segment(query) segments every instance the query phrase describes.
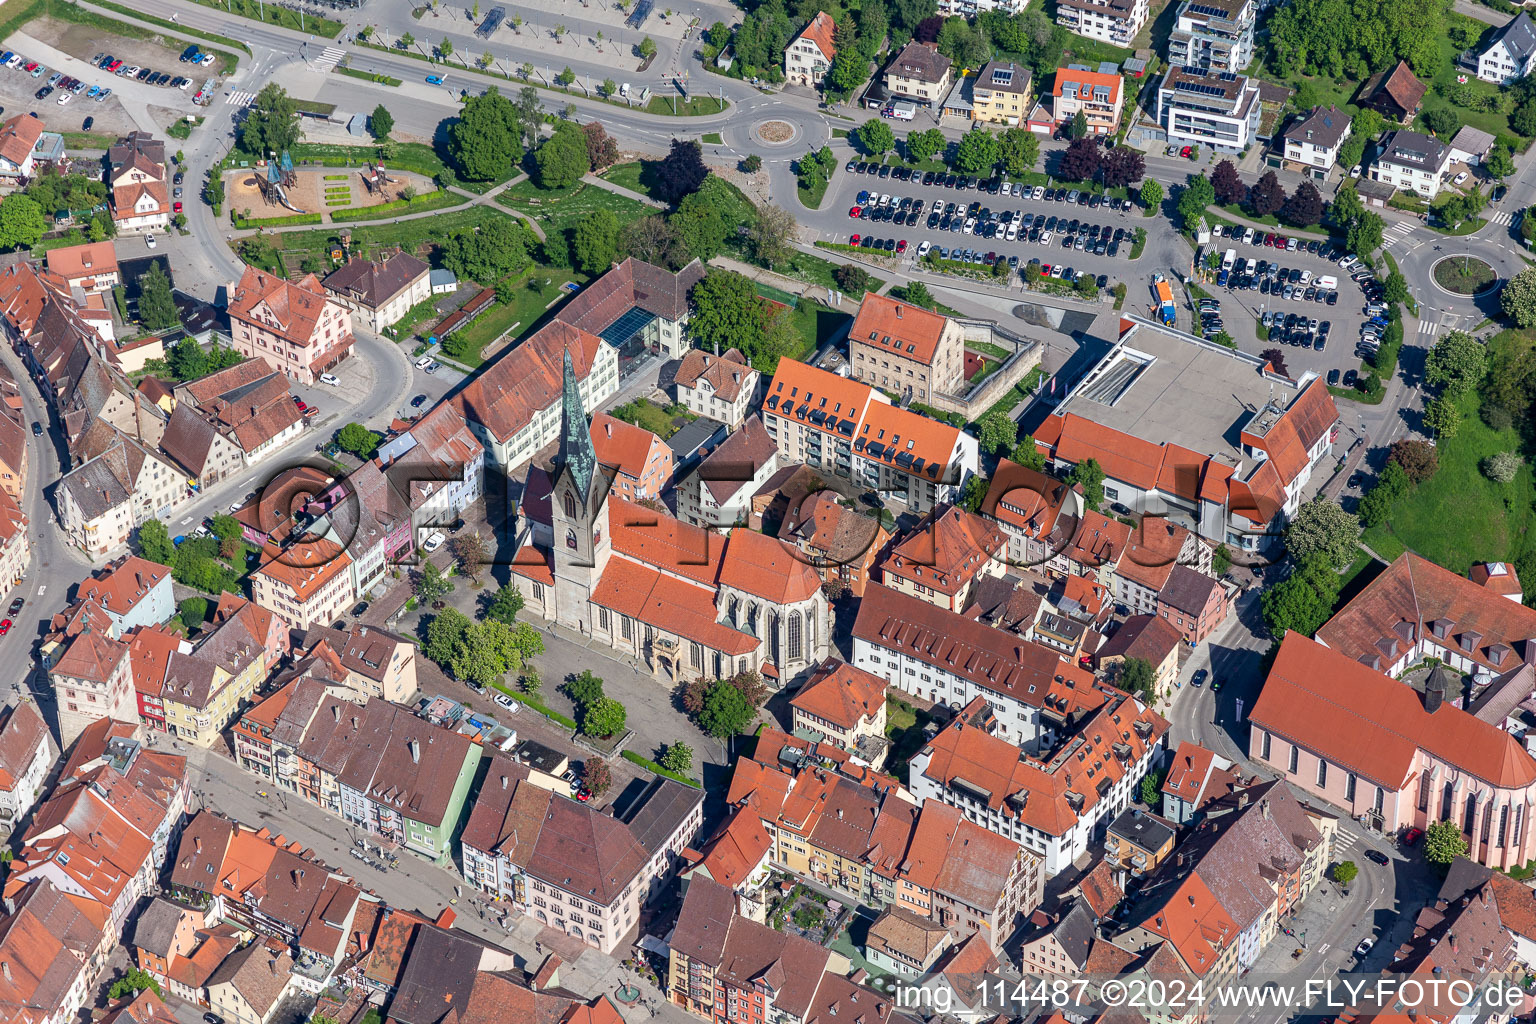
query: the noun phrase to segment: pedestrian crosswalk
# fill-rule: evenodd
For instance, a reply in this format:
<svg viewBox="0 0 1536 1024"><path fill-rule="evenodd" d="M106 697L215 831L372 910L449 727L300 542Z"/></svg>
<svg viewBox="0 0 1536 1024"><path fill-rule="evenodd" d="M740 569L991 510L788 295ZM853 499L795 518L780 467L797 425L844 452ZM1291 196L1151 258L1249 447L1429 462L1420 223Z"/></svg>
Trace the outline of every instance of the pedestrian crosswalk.
<svg viewBox="0 0 1536 1024"><path fill-rule="evenodd" d="M233 91L228 96L228 101L232 106L239 107L244 107L250 104L255 99L255 93L247 91Z"/></svg>
<svg viewBox="0 0 1536 1024"><path fill-rule="evenodd" d="M318 58L314 60L312 65L315 70L329 72L340 60L346 54L342 48L327 46Z"/></svg>
<svg viewBox="0 0 1536 1024"><path fill-rule="evenodd" d="M1512 223L1513 218L1513 214L1508 211L1501 210L1491 215L1488 219L1495 225L1508 225Z"/></svg>
<svg viewBox="0 0 1536 1024"><path fill-rule="evenodd" d="M1390 247L1404 240L1413 231L1413 224L1406 222L1394 222L1385 227L1383 231L1384 246Z"/></svg>
<svg viewBox="0 0 1536 1024"><path fill-rule="evenodd" d="M1443 325L1439 323L1425 320L1419 321L1419 328L1418 333L1423 336L1432 337L1437 334Z"/></svg>
<svg viewBox="0 0 1536 1024"><path fill-rule="evenodd" d="M1352 849L1359 843L1362 836L1348 828L1340 828L1335 831L1334 846L1335 854L1337 855L1345 853Z"/></svg>

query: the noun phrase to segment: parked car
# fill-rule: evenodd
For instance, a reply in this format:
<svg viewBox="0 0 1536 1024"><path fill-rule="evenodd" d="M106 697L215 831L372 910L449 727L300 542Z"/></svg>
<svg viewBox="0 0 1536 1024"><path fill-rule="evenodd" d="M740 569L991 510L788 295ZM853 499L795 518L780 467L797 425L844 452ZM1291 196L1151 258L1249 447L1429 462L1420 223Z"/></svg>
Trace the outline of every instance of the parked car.
<svg viewBox="0 0 1536 1024"><path fill-rule="evenodd" d="M494 702L514 714L521 710L521 706L519 703L503 693L499 693L494 697Z"/></svg>

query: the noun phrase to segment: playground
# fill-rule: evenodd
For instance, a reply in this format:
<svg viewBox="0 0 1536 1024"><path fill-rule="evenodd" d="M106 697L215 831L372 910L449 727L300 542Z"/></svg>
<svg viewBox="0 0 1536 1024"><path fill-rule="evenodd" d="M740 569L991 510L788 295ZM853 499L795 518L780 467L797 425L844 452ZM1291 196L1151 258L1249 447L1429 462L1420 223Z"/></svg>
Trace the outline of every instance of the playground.
<svg viewBox="0 0 1536 1024"><path fill-rule="evenodd" d="M329 213L370 207L415 196L424 196L437 190L431 179L419 174L376 166L345 168L295 167L285 152L282 159L249 168L228 171L225 175L227 200L231 209L242 212L249 210L249 220L286 217L298 213Z"/></svg>

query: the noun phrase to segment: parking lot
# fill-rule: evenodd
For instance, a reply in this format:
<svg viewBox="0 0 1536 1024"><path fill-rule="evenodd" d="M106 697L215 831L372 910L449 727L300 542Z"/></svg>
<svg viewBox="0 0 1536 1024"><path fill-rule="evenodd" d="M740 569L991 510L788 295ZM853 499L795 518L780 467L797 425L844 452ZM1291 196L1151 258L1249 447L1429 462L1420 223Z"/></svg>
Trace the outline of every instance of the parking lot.
<svg viewBox="0 0 1536 1024"><path fill-rule="evenodd" d="M1081 274L1104 275L1110 283L1133 277L1129 258L1134 227L1155 227L1156 221L1142 218L1127 200L1111 203L1099 195L1076 191L1071 188L1017 187L1017 195L1011 182L988 182L953 175L928 177L914 172L910 180L857 172L858 161L834 177L829 199L823 205L826 227L821 234L825 240L847 244L855 234L888 241L906 257L914 260L925 241L934 249L963 250L997 254L1019 268L1033 259L1043 264L1071 266ZM860 217L849 219L854 206L860 207ZM858 201L861 192L870 194L862 206Z"/></svg>
<svg viewBox="0 0 1536 1024"><path fill-rule="evenodd" d="M1379 298L1381 285L1339 249L1326 242L1300 242L1294 251L1274 244L1284 237L1278 233L1257 232L1246 242L1246 231L1238 227L1236 236L1214 234L1202 251L1234 256L1224 285L1218 281L1201 286L1219 306L1220 324L1208 327L1208 334L1225 329L1242 351L1256 354L1272 347L1285 352L1285 368L1293 378L1310 370L1325 376L1337 370L1342 385L1344 374L1357 368L1365 351L1358 348L1362 325L1375 318L1365 312L1368 295ZM1256 327L1268 319L1270 340L1259 340Z"/></svg>

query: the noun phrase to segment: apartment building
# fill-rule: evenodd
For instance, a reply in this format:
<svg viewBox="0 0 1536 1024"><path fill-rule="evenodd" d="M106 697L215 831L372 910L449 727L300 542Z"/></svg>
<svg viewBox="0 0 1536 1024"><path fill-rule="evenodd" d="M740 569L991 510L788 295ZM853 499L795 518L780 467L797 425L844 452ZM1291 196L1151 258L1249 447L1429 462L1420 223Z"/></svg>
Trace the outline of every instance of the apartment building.
<svg viewBox="0 0 1536 1024"><path fill-rule="evenodd" d="M93 988L105 964L94 955L99 938L96 925L72 902L65 890L46 879L21 889L7 905L0 927L0 962L19 965L8 977L0 974L0 1017L13 1024L64 1024L75 1019L94 996Z"/></svg>
<svg viewBox="0 0 1536 1024"><path fill-rule="evenodd" d="M749 414L761 376L737 349L732 348L717 356L699 349L690 349L685 353L674 378L677 400L694 413L724 423L733 430L741 426Z"/></svg>
<svg viewBox="0 0 1536 1024"><path fill-rule="evenodd" d="M687 476L678 485L676 491L678 517L686 522L711 529L726 529L747 524L751 517L753 498L779 468L778 449L759 417L754 416L732 433Z"/></svg>
<svg viewBox="0 0 1536 1024"><path fill-rule="evenodd" d="M968 606L974 588L986 577L1001 577L1006 569L1007 538L997 523L949 504L934 509L902 539L893 545L878 564L880 579L885 586L928 602L952 612L960 612Z"/></svg>
<svg viewBox="0 0 1536 1024"><path fill-rule="evenodd" d="M899 300L866 292L849 331L850 361L854 378L902 398L931 405L937 393L957 394L964 381L964 334L960 325L947 317Z"/></svg>
<svg viewBox="0 0 1536 1024"><path fill-rule="evenodd" d="M294 403L287 376L274 370L266 360L251 358L216 373L176 386L173 392L175 407L161 442L162 449L184 469L186 478L202 488L271 456L302 434L306 420Z"/></svg>
<svg viewBox="0 0 1536 1024"><path fill-rule="evenodd" d="M797 734L809 735L847 751L875 771L882 770L889 745L885 737L886 709L884 680L836 659L829 659L821 664L790 701L793 728Z"/></svg>
<svg viewBox="0 0 1536 1024"><path fill-rule="evenodd" d="M305 385L314 385L321 374L330 370L351 354L353 343L351 320L346 307L330 298L313 273L294 283L248 266L237 286L232 290L228 306L232 345L244 355L263 359L274 369Z"/></svg>
<svg viewBox="0 0 1536 1024"><path fill-rule="evenodd" d="M345 685L363 698L378 698L398 704L408 704L418 693L416 646L408 637L377 627L355 622L347 632L322 625L313 627L306 633L303 646L306 656L314 656L318 645L323 643L338 659L346 674Z"/></svg>
<svg viewBox="0 0 1536 1024"><path fill-rule="evenodd" d="M51 249L46 255L47 270L62 277L71 288L78 287L87 293L109 291L121 282L118 262L112 241L106 241Z"/></svg>
<svg viewBox="0 0 1536 1024"><path fill-rule="evenodd" d="M884 393L870 385L789 359L781 359L762 410L763 423L785 461L800 462L903 501L914 511L922 514L940 503L955 500L969 475L977 472L978 450L975 438L954 427L893 404Z"/></svg>
<svg viewBox="0 0 1536 1024"><path fill-rule="evenodd" d="M1502 86L1509 85L1530 74L1536 66L1536 25L1526 11L1522 10L1491 36L1486 46L1477 56L1477 78Z"/></svg>
<svg viewBox="0 0 1536 1024"><path fill-rule="evenodd" d="M0 124L0 184L13 188L18 187L33 175L36 164L35 150L44 130L44 122L39 118L26 115L17 115Z"/></svg>
<svg viewBox="0 0 1536 1024"><path fill-rule="evenodd" d="M352 559L340 545L329 539L298 544L285 548L271 542L264 545L260 556L261 564L250 576L253 599L260 605L275 612L292 626L303 629L315 624L325 624L339 619L355 595L349 569Z"/></svg>
<svg viewBox="0 0 1536 1024"><path fill-rule="evenodd" d="M1209 71L1199 67L1172 67L1157 90L1157 118L1171 144L1204 146L1225 153L1236 153L1249 147L1257 138L1262 115L1258 81L1229 71Z"/></svg>
<svg viewBox="0 0 1536 1024"><path fill-rule="evenodd" d="M1168 43L1168 62L1171 66L1198 67L1221 72L1240 73L1253 59L1255 26L1259 4L1252 0L1183 0L1178 9Z"/></svg>
<svg viewBox="0 0 1536 1024"><path fill-rule="evenodd" d="M622 820L529 781L528 767L500 753L493 757L460 841L466 880L485 893L512 902L518 911L606 953L625 947L634 939L643 907L668 885L702 826L703 792L665 778L658 778Z"/></svg>
<svg viewBox="0 0 1536 1024"><path fill-rule="evenodd" d="M11 496L0 487L0 585L13 585L24 579L30 564L30 546L29 521Z"/></svg>
<svg viewBox="0 0 1536 1024"><path fill-rule="evenodd" d="M94 559L125 547L132 533L149 518L167 519L190 494L184 475L159 453L122 432L101 423L101 428L108 436L99 452L69 471L58 483L59 524L74 545Z"/></svg>
<svg viewBox="0 0 1536 1024"><path fill-rule="evenodd" d="M1053 79L1052 94L1052 117L1059 124L1068 124L1079 112L1084 115L1089 135L1110 135L1118 131L1124 104L1123 81L1120 75L1102 73L1077 66L1056 69Z"/></svg>
<svg viewBox="0 0 1536 1024"><path fill-rule="evenodd" d="M1438 140L1414 131L1404 130L1391 131L1381 142L1377 156L1369 171L1371 179L1405 191L1412 191L1428 199L1434 199L1446 182L1447 172L1451 162L1451 148Z"/></svg>
<svg viewBox="0 0 1536 1024"><path fill-rule="evenodd" d="M936 44L913 41L907 43L888 65L884 73L884 82L887 93L895 98L908 100L935 107L942 102L953 83L952 61L938 51Z"/></svg>
<svg viewBox="0 0 1536 1024"><path fill-rule="evenodd" d="M396 252L382 260L369 260L359 256L326 276L321 283L326 292L353 313L361 325L378 334L400 320L412 308L430 297L430 265L416 257L402 252Z"/></svg>
<svg viewBox="0 0 1536 1024"><path fill-rule="evenodd" d="M785 82L813 88L819 86L837 54L834 41L835 25L833 18L824 12L818 12L790 43L785 52Z"/></svg>
<svg viewBox="0 0 1536 1024"><path fill-rule="evenodd" d="M1018 126L1028 117L1033 101L1031 70L1011 62L993 60L983 67L976 77L972 90L972 117L974 121Z"/></svg>
<svg viewBox="0 0 1536 1024"><path fill-rule="evenodd" d="M121 159L110 160L107 176L113 218L118 232L166 230L170 224L172 210L162 146L157 157L152 145L140 144L157 142L148 136L135 133L140 138L125 146L123 139L111 149L120 153Z"/></svg>
<svg viewBox="0 0 1536 1024"><path fill-rule="evenodd" d="M1122 47L1129 47L1146 22L1149 15L1149 0L1062 0L1058 4L1056 24L1078 35L1107 42Z"/></svg>
<svg viewBox="0 0 1536 1024"><path fill-rule="evenodd" d="M631 257L619 263L572 297L559 311L556 321L602 338L609 346L629 357L648 352L669 359L682 358L688 348L687 325L691 310L689 298L691 290L705 275L703 264L696 258L675 273Z"/></svg>
<svg viewBox="0 0 1536 1024"><path fill-rule="evenodd" d="M106 615L90 607L82 611L80 631L45 648L50 682L58 707L61 746L67 747L89 726L104 717L132 725L139 723L138 704L132 681L128 645L108 635Z"/></svg>
<svg viewBox="0 0 1536 1024"><path fill-rule="evenodd" d="M0 711L0 829L13 830L39 800L49 772L59 753L46 724L31 702L21 702Z"/></svg>
<svg viewBox="0 0 1536 1024"><path fill-rule="evenodd" d="M823 580L823 584L856 597L862 596L868 583L874 579L874 566L891 536L876 518L844 505L842 497L833 491L819 490L792 503L783 518L778 533L779 539L795 545L809 560Z"/></svg>
<svg viewBox="0 0 1536 1024"><path fill-rule="evenodd" d="M1172 697L1179 667L1178 660L1183 634L1167 620L1156 615L1142 614L1128 617L1110 639L1094 653L1100 670L1110 670L1130 659L1145 661L1153 667L1152 691L1154 700L1162 701Z"/></svg>
<svg viewBox="0 0 1536 1024"><path fill-rule="evenodd" d="M1315 107L1306 117L1297 119L1284 131L1282 169L1305 174L1318 179L1324 179L1336 164L1340 147L1351 135L1351 117L1334 105Z"/></svg>
<svg viewBox="0 0 1536 1024"><path fill-rule="evenodd" d="M1182 741L1174 751L1161 790L1162 798L1161 813L1163 818L1181 826L1192 823L1212 801L1220 799L1239 787L1242 781L1241 775L1232 761L1190 741Z"/></svg>
<svg viewBox="0 0 1536 1024"><path fill-rule="evenodd" d="M1083 855L1108 823L1129 807L1143 776L1161 762L1168 722L1135 697L1105 686L1087 695L1096 701L1060 740L1036 757L1008 740L1007 712L994 711L990 696L973 697L954 720L918 751L908 766L912 792L920 800L934 800L960 809L967 818L1031 851L1041 859L1046 877L1054 877Z"/></svg>
<svg viewBox="0 0 1536 1024"><path fill-rule="evenodd" d="M671 482L673 458L670 448L655 433L600 412L592 414L591 423L592 443L599 464L613 470L613 488L623 498L633 501L658 499Z"/></svg>

